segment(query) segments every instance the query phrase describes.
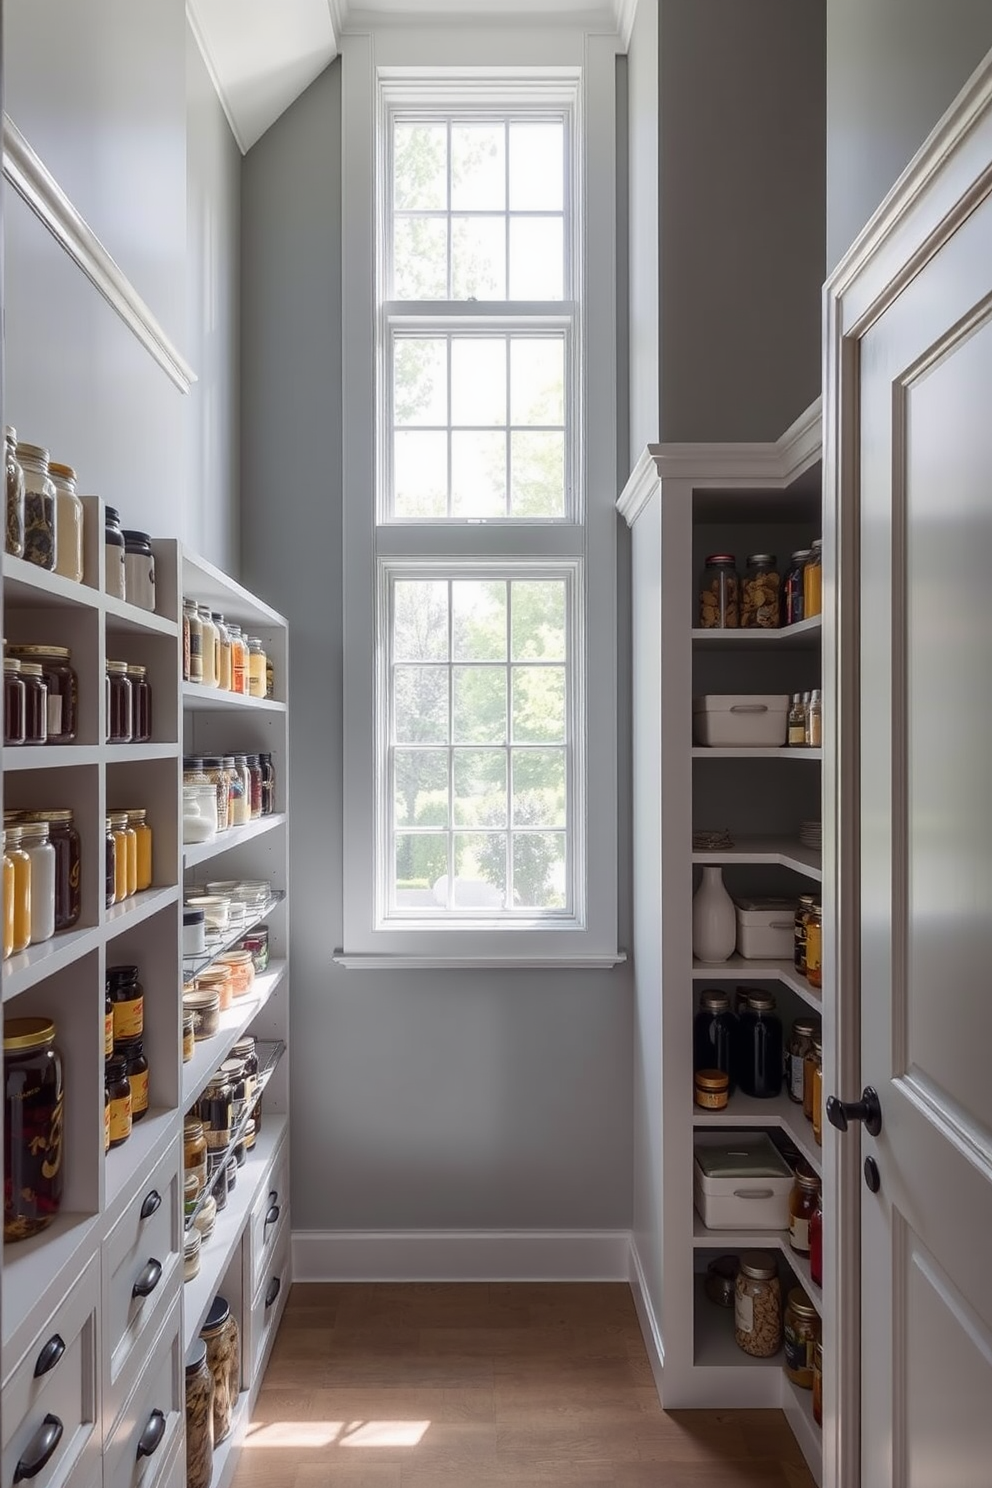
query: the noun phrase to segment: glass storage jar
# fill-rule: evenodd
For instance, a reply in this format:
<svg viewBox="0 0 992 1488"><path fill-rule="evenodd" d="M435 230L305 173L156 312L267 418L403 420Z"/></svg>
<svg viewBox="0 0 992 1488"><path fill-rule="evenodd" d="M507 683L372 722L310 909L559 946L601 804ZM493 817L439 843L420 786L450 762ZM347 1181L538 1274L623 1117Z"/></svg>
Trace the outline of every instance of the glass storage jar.
<svg viewBox="0 0 992 1488"><path fill-rule="evenodd" d="M822 539L818 538L812 541L810 555L803 568L803 589L804 617L808 619L820 614L822 610Z"/></svg>
<svg viewBox="0 0 992 1488"><path fill-rule="evenodd" d="M813 1282L818 1286L822 1286L822 1190L818 1190L815 1208L809 1219L809 1253L810 1275Z"/></svg>
<svg viewBox="0 0 992 1488"><path fill-rule="evenodd" d="M25 690L25 745L43 745L47 743L48 714L48 691L41 666L34 662L22 661L20 674Z"/></svg>
<svg viewBox="0 0 992 1488"><path fill-rule="evenodd" d="M226 1147L233 1121L234 1103L234 1087L226 1074L221 1069L212 1076L197 1102L196 1113L204 1124L209 1150L221 1145ZM224 1143L211 1142L210 1134L224 1135Z"/></svg>
<svg viewBox="0 0 992 1488"><path fill-rule="evenodd" d="M781 1021L776 1011L776 1002L772 993L756 991L751 994L740 1017L739 1048L737 1075L741 1091L746 1095L762 1099L772 1099L780 1095L783 1077L783 1033Z"/></svg>
<svg viewBox="0 0 992 1488"><path fill-rule="evenodd" d="M234 979L230 967L219 961L215 962L196 975L195 982L196 991L203 993L211 993L217 997L219 1012L228 1011L232 1004Z"/></svg>
<svg viewBox="0 0 992 1488"><path fill-rule="evenodd" d="M789 1290L784 1314L785 1372L788 1378L800 1388L813 1389L813 1361L814 1349L820 1334L820 1320L815 1308L806 1293L799 1286Z"/></svg>
<svg viewBox="0 0 992 1488"><path fill-rule="evenodd" d="M819 902L815 901L806 912L806 961L805 976L812 986L819 988L822 984L822 908Z"/></svg>
<svg viewBox="0 0 992 1488"><path fill-rule="evenodd" d="M694 1018L694 1069L720 1070L728 1076L728 1092L732 1095L734 1088L734 1046L737 1034L737 1020L730 1007L729 995L717 989L704 989L700 997L699 1008Z"/></svg>
<svg viewBox="0 0 992 1488"><path fill-rule="evenodd" d="M778 572L776 555L768 553L758 553L747 556L745 573L741 589L740 618L740 628L779 628L781 616L780 599L780 576Z"/></svg>
<svg viewBox="0 0 992 1488"><path fill-rule="evenodd" d="M814 1041L812 1049L811 1088L811 1117L814 1139L818 1146L822 1144L823 1089L822 1084L822 1047L819 1041Z"/></svg>
<svg viewBox="0 0 992 1488"><path fill-rule="evenodd" d="M64 1098L62 1059L56 1043L56 1027L49 1018L39 1016L5 1019L3 1037L5 1098L4 1109L4 1243L27 1239L45 1229L56 1218L61 1204L63 1183L63 1120Z"/></svg>
<svg viewBox="0 0 992 1488"><path fill-rule="evenodd" d="M14 873L13 880L13 953L25 950L30 943L31 915L31 862L22 845L22 828L20 824L5 819L5 853L12 861Z"/></svg>
<svg viewBox="0 0 992 1488"><path fill-rule="evenodd" d="M116 900L117 866L116 862L117 850L117 842L109 816L106 820L105 833L105 860L106 890L105 899L106 907L111 907Z"/></svg>
<svg viewBox="0 0 992 1488"><path fill-rule="evenodd" d="M152 737L152 689L147 677L147 667L140 665L127 664L127 676L132 690L132 742L139 743L150 742Z"/></svg>
<svg viewBox="0 0 992 1488"><path fill-rule="evenodd" d="M740 601L739 584L735 556L731 554L713 554L706 557L700 583L699 624L701 628L738 628L740 621Z"/></svg>
<svg viewBox="0 0 992 1488"><path fill-rule="evenodd" d="M727 1107L729 1100L729 1077L725 1072L715 1069L697 1069L694 1073L694 1099L696 1105L709 1110L721 1110Z"/></svg>
<svg viewBox="0 0 992 1488"><path fill-rule="evenodd" d="M196 1041L212 1038L219 1031L220 997L216 990L194 988L183 993L183 1010L194 1015L194 1037Z"/></svg>
<svg viewBox="0 0 992 1488"><path fill-rule="evenodd" d="M106 973L106 990L110 997L114 1014L114 1044L143 1038L144 1033L143 1016L143 988L139 978L139 968L135 965L124 964L108 967Z"/></svg>
<svg viewBox="0 0 992 1488"><path fill-rule="evenodd" d="M258 755L254 754L247 757L250 785L250 820L256 820L262 816L262 771Z"/></svg>
<svg viewBox="0 0 992 1488"><path fill-rule="evenodd" d="M149 534L139 531L124 529L122 533L124 539L126 595L128 602L154 614L156 607L155 563Z"/></svg>
<svg viewBox="0 0 992 1488"><path fill-rule="evenodd" d="M133 735L133 714L132 689L128 674L128 662L108 659L106 663L107 685L107 743L132 743Z"/></svg>
<svg viewBox="0 0 992 1488"><path fill-rule="evenodd" d="M214 1386L213 1377L207 1362L206 1344L199 1336L191 1345L185 1360L186 1488L210 1488L213 1471L213 1404Z"/></svg>
<svg viewBox="0 0 992 1488"><path fill-rule="evenodd" d="M741 1254L735 1293L735 1340L742 1350L753 1357L771 1357L780 1349L782 1341L782 1314L781 1291L775 1255L766 1251L746 1251Z"/></svg>
<svg viewBox="0 0 992 1488"><path fill-rule="evenodd" d="M136 846L136 892L142 892L151 887L153 879L153 832L147 821L147 809L130 809L126 812L129 828L135 832Z"/></svg>
<svg viewBox="0 0 992 1488"><path fill-rule="evenodd" d="M183 603L184 631L184 647L186 630L189 635L189 651L188 680L197 683L203 683L203 658L202 649L203 629L195 601L184 598Z"/></svg>
<svg viewBox="0 0 992 1488"><path fill-rule="evenodd" d="M802 1104L803 1098L805 1058L811 1046L812 1040L819 1032L819 1020L814 1017L803 1016L794 1020L788 1047L786 1063L786 1087L789 1097L798 1104Z"/></svg>
<svg viewBox="0 0 992 1488"><path fill-rule="evenodd" d="M21 442L17 446L17 457L23 469L25 485L25 558L45 570L54 571L57 558L57 522L55 486L49 473L49 452L44 448Z"/></svg>
<svg viewBox="0 0 992 1488"><path fill-rule="evenodd" d="M211 616L217 635L217 672L218 680L217 685L220 690L232 691L231 641L227 626L223 615L218 612L211 612Z"/></svg>
<svg viewBox="0 0 992 1488"><path fill-rule="evenodd" d="M71 652L69 648L42 644L18 644L9 646L9 654L21 662L40 666L47 690L46 704L47 708L46 732L48 744L65 744L75 741L77 730L78 682L76 673L71 664Z"/></svg>
<svg viewBox="0 0 992 1488"><path fill-rule="evenodd" d="M209 608L206 604L198 603L197 609L202 631L201 649L202 665L202 685L215 688L218 684L217 632Z"/></svg>
<svg viewBox="0 0 992 1488"><path fill-rule="evenodd" d="M126 814L112 811L110 819L115 845L115 888L114 895L115 903L121 903L128 897L131 869L132 849L129 839Z"/></svg>
<svg viewBox="0 0 992 1488"><path fill-rule="evenodd" d="M234 999L249 993L255 978L253 959L250 951L239 949L233 949L219 955L215 964L226 966L231 973L231 992Z"/></svg>
<svg viewBox="0 0 992 1488"><path fill-rule="evenodd" d="M248 824L251 818L251 784L246 755L236 755L232 757L225 757L225 766L229 768L231 783L231 814L230 823L232 827L240 827Z"/></svg>
<svg viewBox="0 0 992 1488"><path fill-rule="evenodd" d="M219 756L205 756L202 761L203 771L209 783L215 787L217 806L217 832L222 833L228 830L230 823L230 781L224 758Z"/></svg>
<svg viewBox="0 0 992 1488"><path fill-rule="evenodd" d="M796 1165L794 1183L788 1199L789 1217L789 1239L791 1250L808 1257L810 1248L809 1233L810 1220L817 1206L820 1189L820 1179L808 1164L800 1162Z"/></svg>
<svg viewBox="0 0 992 1488"><path fill-rule="evenodd" d="M243 632L240 626L229 622L228 628L232 649L232 692L241 695L247 695L249 675L248 668L248 652Z"/></svg>
<svg viewBox="0 0 992 1488"><path fill-rule="evenodd" d="M201 1263L200 1255L202 1242L202 1235L195 1225L184 1231L184 1283L191 1281L199 1274Z"/></svg>
<svg viewBox="0 0 992 1488"><path fill-rule="evenodd" d="M125 541L120 525L119 512L114 508L106 505L104 514L105 520L104 536L105 554L105 593L124 601L127 597L126 586Z"/></svg>
<svg viewBox="0 0 992 1488"><path fill-rule="evenodd" d="M117 1045L114 1052L125 1059L125 1069L131 1089L132 1113L132 1121L137 1122L146 1115L149 1107L149 1064L143 1050L143 1040L138 1039Z"/></svg>
<svg viewBox="0 0 992 1488"><path fill-rule="evenodd" d="M268 928L265 924L254 927L240 942L240 948L251 952L256 973L260 974L266 971L269 959Z"/></svg>
<svg viewBox="0 0 992 1488"><path fill-rule="evenodd" d="M184 1119L183 1135L184 1155L184 1171L188 1179L190 1175L195 1176L197 1184L197 1195L206 1184L207 1170L207 1146L203 1123L196 1117L187 1115Z"/></svg>
<svg viewBox="0 0 992 1488"><path fill-rule="evenodd" d="M45 822L24 822L21 827L22 845L31 862L30 938L32 945L44 942L55 934L56 853L49 839L49 827Z"/></svg>
<svg viewBox="0 0 992 1488"><path fill-rule="evenodd" d="M805 976L806 966L806 918L809 911L817 903L815 895L809 894L804 894L799 897L794 919L794 963L796 971Z"/></svg>
<svg viewBox="0 0 992 1488"><path fill-rule="evenodd" d="M275 814L276 776L270 751L258 754L259 761L262 771L262 816Z"/></svg>
<svg viewBox="0 0 992 1488"><path fill-rule="evenodd" d="M251 1107L256 1090L259 1065L257 1055L255 1037L247 1035L235 1043L231 1050L231 1058L239 1060L241 1065L241 1081L245 1087L241 1096L247 1109Z"/></svg>
<svg viewBox="0 0 992 1488"><path fill-rule="evenodd" d="M26 729L25 689L23 680L20 675L21 663L15 657L4 657L4 745L24 745Z"/></svg>
<svg viewBox="0 0 992 1488"><path fill-rule="evenodd" d="M16 430L11 426L6 426L4 431L5 439L6 483L6 511L5 552L14 557L23 557L25 548L25 487L23 470L17 457L17 445Z"/></svg>
<svg viewBox="0 0 992 1488"><path fill-rule="evenodd" d="M818 1034L811 1039L810 1046L804 1058L803 1105L804 1114L808 1120L813 1121L814 1081L814 1072L821 1063L822 1055L822 1046Z"/></svg>
<svg viewBox="0 0 992 1488"><path fill-rule="evenodd" d="M14 938L14 912L15 898L14 881L15 873L13 861L7 851L7 837L4 831L3 848L3 902L2 948L3 960L7 959L13 954Z"/></svg>
<svg viewBox="0 0 992 1488"><path fill-rule="evenodd" d="M789 625L797 623L805 618L804 603L804 580L803 576L805 565L811 554L811 549L800 549L792 554L783 589L784 611L783 623Z"/></svg>
<svg viewBox="0 0 992 1488"><path fill-rule="evenodd" d="M218 1295L214 1300L200 1333L207 1350L207 1362L214 1380L213 1416L215 1445L223 1441L230 1433L233 1415L240 1387L240 1353L238 1325L225 1298Z"/></svg>
<svg viewBox="0 0 992 1488"><path fill-rule="evenodd" d="M109 992L105 990L104 1032L103 1043L104 1059L110 1058L114 1051L113 1042L113 1004L110 998Z"/></svg>
<svg viewBox="0 0 992 1488"><path fill-rule="evenodd" d="M132 1106L130 1085L126 1071L126 1060L121 1054L114 1054L105 1063L105 1083L110 1106L110 1134L109 1145L111 1149L121 1146L130 1137L132 1129Z"/></svg>
<svg viewBox="0 0 992 1488"><path fill-rule="evenodd" d="M822 1342L818 1341L814 1343L813 1358L812 1407L813 1416L817 1425L822 1427Z"/></svg>
<svg viewBox="0 0 992 1488"><path fill-rule="evenodd" d="M248 659L248 690L250 696L264 699L266 691L266 657L262 641L259 637L247 637Z"/></svg>
<svg viewBox="0 0 992 1488"><path fill-rule="evenodd" d="M51 461L49 465L49 473L55 489L57 544L56 572L71 581L81 583L84 575L84 511L83 504L76 492L76 471L67 465Z"/></svg>
<svg viewBox="0 0 992 1488"><path fill-rule="evenodd" d="M187 1062L192 1059L195 1049L195 1013L184 1010L182 1017L182 1062Z"/></svg>

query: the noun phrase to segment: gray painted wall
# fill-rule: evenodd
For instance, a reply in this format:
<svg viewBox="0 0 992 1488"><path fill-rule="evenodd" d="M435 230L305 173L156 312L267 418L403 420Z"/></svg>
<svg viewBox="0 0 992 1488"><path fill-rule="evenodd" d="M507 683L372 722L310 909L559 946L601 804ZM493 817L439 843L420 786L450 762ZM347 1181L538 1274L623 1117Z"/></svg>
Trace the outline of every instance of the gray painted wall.
<svg viewBox="0 0 992 1488"><path fill-rule="evenodd" d="M992 45L992 3L988 0L836 0L827 0L827 264L834 268Z"/></svg>
<svg viewBox="0 0 992 1488"><path fill-rule="evenodd" d="M292 987L294 1227L302 1229L626 1228L631 1214L631 996L627 972L395 973L344 971L332 965L331 952L341 941L342 726L340 244L340 69L334 63L247 154L243 175L243 541L246 581L287 614L291 627Z"/></svg>

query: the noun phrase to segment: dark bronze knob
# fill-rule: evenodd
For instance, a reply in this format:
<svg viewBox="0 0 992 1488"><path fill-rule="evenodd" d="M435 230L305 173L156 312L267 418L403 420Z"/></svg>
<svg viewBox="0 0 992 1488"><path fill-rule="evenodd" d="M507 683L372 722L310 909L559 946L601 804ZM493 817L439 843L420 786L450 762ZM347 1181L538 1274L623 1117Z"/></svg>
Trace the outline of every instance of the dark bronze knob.
<svg viewBox="0 0 992 1488"><path fill-rule="evenodd" d="M866 1086L859 1101L845 1102L834 1096L828 1098L826 1104L827 1121L839 1131L846 1132L851 1122L861 1122L871 1136L877 1136L881 1130L882 1122L881 1106L877 1092L872 1086Z"/></svg>

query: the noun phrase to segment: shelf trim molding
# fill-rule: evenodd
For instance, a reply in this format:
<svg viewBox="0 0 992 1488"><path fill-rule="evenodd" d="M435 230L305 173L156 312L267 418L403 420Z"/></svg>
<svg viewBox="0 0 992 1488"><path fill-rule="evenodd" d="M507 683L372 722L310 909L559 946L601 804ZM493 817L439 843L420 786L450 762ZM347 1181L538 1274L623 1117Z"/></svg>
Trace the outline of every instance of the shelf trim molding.
<svg viewBox="0 0 992 1488"><path fill-rule="evenodd" d="M188 394L197 377L138 291L7 113L3 114L3 172L7 181L119 316L181 393Z"/></svg>
<svg viewBox="0 0 992 1488"><path fill-rule="evenodd" d="M295 1282L336 1281L629 1281L631 1236L625 1230L500 1230L320 1231L296 1230L292 1236L292 1274Z"/></svg>

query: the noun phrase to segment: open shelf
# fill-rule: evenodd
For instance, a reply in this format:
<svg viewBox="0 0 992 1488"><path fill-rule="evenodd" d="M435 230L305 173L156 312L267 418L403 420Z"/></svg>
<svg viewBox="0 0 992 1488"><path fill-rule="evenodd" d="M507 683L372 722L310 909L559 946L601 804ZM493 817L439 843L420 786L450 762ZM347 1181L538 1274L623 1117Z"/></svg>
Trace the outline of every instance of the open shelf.
<svg viewBox="0 0 992 1488"><path fill-rule="evenodd" d="M747 1250L778 1250L784 1257L819 1313L822 1311L822 1289L811 1280L808 1257L801 1256L790 1246L788 1231L748 1230L743 1228L732 1230L717 1230L706 1227L698 1213L694 1211L693 1248L717 1252L737 1253ZM704 1292L704 1301L711 1305ZM783 1286L783 1302L786 1288Z"/></svg>
<svg viewBox="0 0 992 1488"><path fill-rule="evenodd" d="M99 745L51 744L39 746L8 746L3 749L2 763L4 774L13 771L43 770L98 765L104 757L104 749Z"/></svg>
<svg viewBox="0 0 992 1488"><path fill-rule="evenodd" d="M97 609L106 597L88 585L76 582L20 558L4 553L2 557L3 593L5 606L57 609L68 608Z"/></svg>
<svg viewBox="0 0 992 1488"><path fill-rule="evenodd" d="M242 827L231 828L220 834L213 841L197 844L187 844L183 846L183 861L185 869L196 866L237 848L284 825L286 821L286 813L275 813L269 816L262 817Z"/></svg>
<svg viewBox="0 0 992 1488"><path fill-rule="evenodd" d="M734 1339L734 1309L720 1307L710 1301L705 1292L705 1277L697 1272L694 1276L694 1362L697 1367L734 1367L782 1370L785 1349L781 1348L776 1354L768 1358L755 1358L741 1350Z"/></svg>
<svg viewBox="0 0 992 1488"><path fill-rule="evenodd" d="M179 759L179 745L174 742L147 742L149 743L107 745L104 758L109 765L133 761L141 761L167 759Z"/></svg>
<svg viewBox="0 0 992 1488"><path fill-rule="evenodd" d="M822 614L792 625L773 629L749 628L743 629L695 628L690 632L693 645L700 645L712 649L742 650L771 648L775 650L797 648L813 650L819 649L822 632Z"/></svg>
<svg viewBox="0 0 992 1488"><path fill-rule="evenodd" d="M213 963L220 955L234 947L284 901L286 896L284 891L273 890L264 906L250 915L237 928L209 937L205 952L186 955L182 958L183 981L189 981Z"/></svg>
<svg viewBox="0 0 992 1488"><path fill-rule="evenodd" d="M202 685L198 683L183 682L183 706L186 711L215 711L229 709L235 711L250 711L274 714L284 714L288 708L284 702L245 695Z"/></svg>
<svg viewBox="0 0 992 1488"><path fill-rule="evenodd" d="M812 1124L804 1116L802 1106L793 1101L784 1091L774 1099L758 1099L747 1096L738 1091L731 1097L727 1107L719 1111L706 1111L693 1104L692 1123L694 1128L727 1128L756 1129L773 1128L784 1131L811 1167L820 1175L822 1168L822 1153L813 1136Z"/></svg>
<svg viewBox="0 0 992 1488"><path fill-rule="evenodd" d="M153 613L108 594L103 596L103 601L108 632L113 633L154 634L175 638L179 635L177 622L164 616Z"/></svg>
<svg viewBox="0 0 992 1488"><path fill-rule="evenodd" d="M733 847L714 851L693 851L691 860L695 864L710 865L767 864L784 866L817 882L822 881L821 852L808 848L798 841L784 838L755 836L736 839Z"/></svg>
<svg viewBox="0 0 992 1488"><path fill-rule="evenodd" d="M723 747L693 746L691 750L692 758L717 760L738 759L784 759L814 761L822 760L822 748L805 748L784 746L771 748L759 747L750 748L742 747L731 748Z"/></svg>
<svg viewBox="0 0 992 1488"><path fill-rule="evenodd" d="M174 1108L150 1108L139 1121L133 1124L131 1134L122 1145L107 1152L105 1156L106 1172L106 1207L110 1209L142 1172L147 1172L158 1155L157 1149L166 1142L170 1135L176 1136L176 1113Z"/></svg>
<svg viewBox="0 0 992 1488"><path fill-rule="evenodd" d="M177 902L179 891L177 884L163 887L154 887L131 896L119 903L108 907L105 911L107 929L110 935L115 935L138 924L163 909Z"/></svg>
<svg viewBox="0 0 992 1488"><path fill-rule="evenodd" d="M61 932L46 941L30 946L24 951L11 956L3 964L3 1003L7 1002L51 975L85 956L100 944L103 934L99 927L86 927Z"/></svg>
<svg viewBox="0 0 992 1488"><path fill-rule="evenodd" d="M286 1051L286 1045L281 1041L266 1041L256 1040L255 1050L259 1065L255 1087L250 1106L246 1106L239 1119L231 1129L229 1139L223 1154L223 1160L219 1165L221 1171L243 1138L251 1115L273 1075L280 1060ZM202 1189L193 1208L185 1215L185 1229L189 1230L203 1206L206 1195L215 1186L211 1182Z"/></svg>
<svg viewBox="0 0 992 1488"><path fill-rule="evenodd" d="M251 991L234 1001L232 1007L221 1014L219 1031L213 1038L198 1041L194 1046L193 1057L182 1066L182 1105L185 1112L199 1095L232 1046L243 1034L280 985L286 972L286 961L272 961L265 973L257 974Z"/></svg>
<svg viewBox="0 0 992 1488"><path fill-rule="evenodd" d="M716 982L721 981L777 981L788 987L817 1011L821 1008L821 989L815 988L797 972L791 959L755 960L734 954L725 961L718 963L703 963L693 959L691 975L694 981Z"/></svg>

